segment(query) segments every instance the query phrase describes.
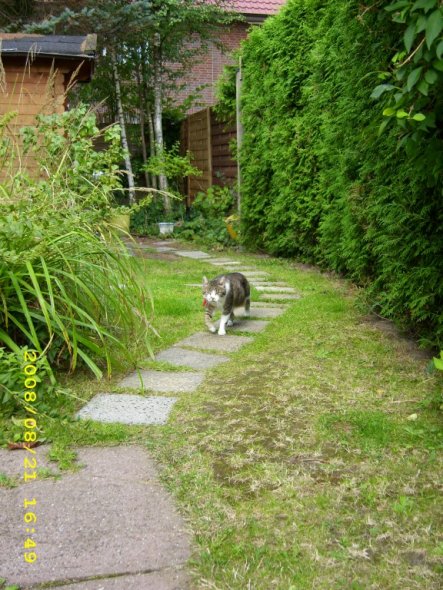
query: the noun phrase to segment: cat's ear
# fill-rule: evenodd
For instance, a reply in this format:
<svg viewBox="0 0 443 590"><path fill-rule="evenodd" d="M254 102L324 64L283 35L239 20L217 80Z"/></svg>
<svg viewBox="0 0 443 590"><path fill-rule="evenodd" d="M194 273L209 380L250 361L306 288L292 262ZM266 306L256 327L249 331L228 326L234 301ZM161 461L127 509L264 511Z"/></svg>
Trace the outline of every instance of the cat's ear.
<svg viewBox="0 0 443 590"><path fill-rule="evenodd" d="M219 279L219 284L224 286L225 282L225 280L226 280L224 275L222 275Z"/></svg>
<svg viewBox="0 0 443 590"><path fill-rule="evenodd" d="M203 287L207 286L208 284L208 280L205 275L203 278Z"/></svg>

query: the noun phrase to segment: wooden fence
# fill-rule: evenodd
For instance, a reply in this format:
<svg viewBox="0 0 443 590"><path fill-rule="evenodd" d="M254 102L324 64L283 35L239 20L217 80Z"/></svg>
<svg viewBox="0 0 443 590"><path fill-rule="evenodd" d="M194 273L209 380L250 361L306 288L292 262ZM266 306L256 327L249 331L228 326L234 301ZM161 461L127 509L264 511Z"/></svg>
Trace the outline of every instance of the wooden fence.
<svg viewBox="0 0 443 590"><path fill-rule="evenodd" d="M192 158L192 163L203 172L202 176L189 176L187 182L187 192L189 200L193 200L198 192L205 191L213 185L225 186L235 184L237 177L237 164L232 158L230 147L230 142L237 137L235 125L223 123L218 121L212 109L208 107L187 117L181 128L181 144L183 151L190 151Z"/></svg>

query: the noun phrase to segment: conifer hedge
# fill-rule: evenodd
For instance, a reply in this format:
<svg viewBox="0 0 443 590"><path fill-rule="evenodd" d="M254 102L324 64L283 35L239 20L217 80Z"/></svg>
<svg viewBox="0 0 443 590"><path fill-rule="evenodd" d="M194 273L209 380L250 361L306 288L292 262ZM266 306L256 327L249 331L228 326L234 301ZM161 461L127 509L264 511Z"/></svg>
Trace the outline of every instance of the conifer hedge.
<svg viewBox="0 0 443 590"><path fill-rule="evenodd" d="M372 93L390 67L393 55L404 46L403 36L406 26L393 22L392 13L385 10L389 2L376 2L365 7L359 0L290 0L281 13L252 31L242 50L243 78L242 113L245 132L241 156L242 178L242 234L247 245L264 249L273 254L311 261L344 274L365 288L374 309L383 316L397 319L415 330L426 343L442 347L443 341L443 144L439 120L432 132L432 139L425 133L414 137L413 150L399 144L399 128L393 125L381 129L383 107ZM443 82L438 80L427 108L436 110L443 100ZM221 109L232 107L232 84L226 83L221 87Z"/></svg>

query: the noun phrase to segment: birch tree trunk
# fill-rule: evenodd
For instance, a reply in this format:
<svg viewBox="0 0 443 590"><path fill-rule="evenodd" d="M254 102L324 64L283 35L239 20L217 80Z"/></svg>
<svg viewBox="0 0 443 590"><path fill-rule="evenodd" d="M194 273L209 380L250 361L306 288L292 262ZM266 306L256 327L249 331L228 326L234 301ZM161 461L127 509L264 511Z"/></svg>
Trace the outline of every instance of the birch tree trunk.
<svg viewBox="0 0 443 590"><path fill-rule="evenodd" d="M137 68L136 73L136 77L138 89L139 107L139 114L140 132L142 152L143 163L146 168L148 158L145 131L145 96L143 85L143 77L141 73L141 66ZM145 168L144 173L146 186L149 187L151 186L151 180L149 172Z"/></svg>
<svg viewBox="0 0 443 590"><path fill-rule="evenodd" d="M130 156L123 111L121 96L121 88L120 79L117 66L117 62L115 53L112 49L111 54L111 60L115 86L117 105L117 110L119 122L121 129L121 136L122 144L125 154L124 158L125 160L125 166L127 173L129 192L129 204L131 205L135 204L135 189L134 178Z"/></svg>
<svg viewBox="0 0 443 590"><path fill-rule="evenodd" d="M162 117L163 113L162 96L162 84L160 35L157 32L154 36L153 49L153 55L154 109L154 127L156 154L158 157L162 158L164 151L164 147L163 130L162 126L163 122ZM163 191L168 191L168 182L165 174L159 174L159 189ZM171 212L171 199L165 194L163 198L165 213Z"/></svg>

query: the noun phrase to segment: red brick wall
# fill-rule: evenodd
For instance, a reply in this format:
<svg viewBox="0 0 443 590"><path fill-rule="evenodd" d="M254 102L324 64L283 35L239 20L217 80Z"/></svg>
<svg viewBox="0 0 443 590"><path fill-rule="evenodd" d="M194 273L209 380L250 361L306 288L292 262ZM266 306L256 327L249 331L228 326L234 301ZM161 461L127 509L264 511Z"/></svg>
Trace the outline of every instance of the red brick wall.
<svg viewBox="0 0 443 590"><path fill-rule="evenodd" d="M177 96L176 103L182 103L184 99L192 94L196 94L199 87L203 85L208 85L199 91L200 97L195 103L193 107L188 110L188 113L193 113L207 106L211 106L216 103L215 94L215 85L223 70L224 65L233 63L231 52L239 47L242 40L246 38L250 25L246 23L236 23L227 31L221 32L220 39L224 44L226 48L224 54L212 44L207 55L197 64L193 68L182 81L187 85Z"/></svg>

